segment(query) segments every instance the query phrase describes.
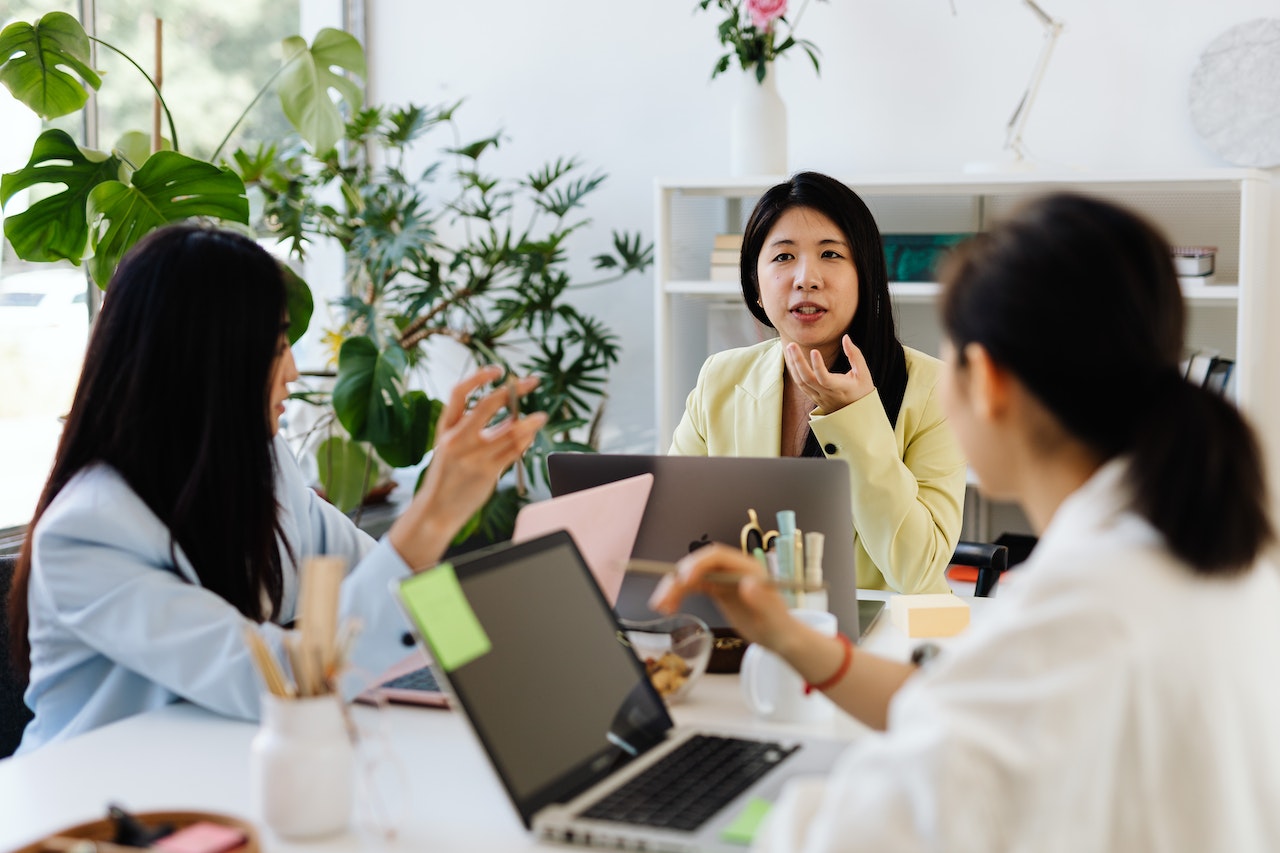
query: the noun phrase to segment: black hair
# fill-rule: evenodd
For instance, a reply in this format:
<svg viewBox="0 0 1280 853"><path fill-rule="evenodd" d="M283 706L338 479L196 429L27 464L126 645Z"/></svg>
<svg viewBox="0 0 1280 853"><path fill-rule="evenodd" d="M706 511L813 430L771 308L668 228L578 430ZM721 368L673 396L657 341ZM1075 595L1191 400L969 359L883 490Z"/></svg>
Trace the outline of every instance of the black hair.
<svg viewBox="0 0 1280 853"><path fill-rule="evenodd" d="M52 501L78 472L98 462L111 466L171 532L170 552L181 547L203 585L258 622L279 609L283 587L280 526L274 486L274 451L268 411L271 379L286 311L285 283L278 262L247 236L191 225L164 227L145 236L123 257L112 278L90 336L82 371L51 469L21 550L9 599L12 651L19 672L30 672L27 598L35 527Z"/></svg>
<svg viewBox="0 0 1280 853"><path fill-rule="evenodd" d="M979 343L995 362L1015 375L1071 435L1105 459L1127 455L1132 507L1162 533L1171 550L1199 574L1230 574L1247 569L1272 539L1261 456L1255 436L1236 408L1220 395L1187 382L1179 371L1186 313L1167 241L1149 222L1111 202L1060 192L1025 203L1011 218L960 247L943 265L942 322L962 364L965 345Z"/></svg>
<svg viewBox="0 0 1280 853"><path fill-rule="evenodd" d="M784 213L793 208L811 209L827 217L841 230L849 244L858 278L859 295L857 309L846 332L863 354L890 424L895 426L905 392L907 376L905 354L897 335L888 286L888 275L881 235L873 216L863 200L848 186L833 178L817 172L799 172L786 181L767 190L757 202L744 229L740 262L741 288L746 305L756 319L768 327L773 326L759 302L758 259L769 232ZM831 371L845 373L851 368L841 347ZM810 433L806 455L818 445Z"/></svg>

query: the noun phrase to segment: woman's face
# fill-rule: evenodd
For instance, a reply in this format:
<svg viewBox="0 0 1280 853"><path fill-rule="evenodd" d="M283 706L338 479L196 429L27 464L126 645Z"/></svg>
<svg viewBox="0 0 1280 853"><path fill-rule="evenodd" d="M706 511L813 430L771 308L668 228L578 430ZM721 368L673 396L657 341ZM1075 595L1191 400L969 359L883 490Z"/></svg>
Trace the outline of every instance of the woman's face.
<svg viewBox="0 0 1280 853"><path fill-rule="evenodd" d="M273 436L278 433L280 417L284 414L285 409L284 402L290 394L289 383L298 379L299 375L286 332L282 331L279 338L277 353L273 366L269 388L268 421Z"/></svg>
<svg viewBox="0 0 1280 853"><path fill-rule="evenodd" d="M760 304L784 343L795 342L808 349L818 349L829 365L840 351L840 343L858 308L858 274L847 237L831 219L812 208L792 207L780 216L766 237L757 262Z"/></svg>

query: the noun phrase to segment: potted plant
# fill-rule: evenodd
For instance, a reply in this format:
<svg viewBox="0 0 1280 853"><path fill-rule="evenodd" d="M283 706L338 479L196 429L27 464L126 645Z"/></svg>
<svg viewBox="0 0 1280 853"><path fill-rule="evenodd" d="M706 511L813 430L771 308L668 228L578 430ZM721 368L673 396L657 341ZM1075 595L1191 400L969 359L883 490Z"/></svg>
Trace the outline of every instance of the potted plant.
<svg viewBox="0 0 1280 853"><path fill-rule="evenodd" d="M448 341L473 363L497 363L543 379L529 405L549 412L550 419L524 464L535 477L546 473L538 461L554 449L588 449L604 395L607 370L618 358L617 336L567 300L573 288L615 281L652 263L652 248L638 235L614 234L610 250L594 258L601 280L575 284L567 270L569 237L586 223L582 201L604 181L603 174L585 174L578 160L563 158L515 181L483 173L480 158L502 141L499 134L462 144L454 117L458 106L393 108L363 105L364 52L356 39L340 31L322 30L310 45L297 36L285 40L283 67L254 100L274 86L296 136L202 161L179 151L171 117L169 142L147 146L143 134L128 134L108 151L84 151L62 131L47 130L37 139L28 165L0 178L0 205L29 186L66 185L5 220L5 233L19 256L30 261L87 260L92 279L104 287L121 256L140 236L165 223L197 216L247 228L281 239L299 259L316 239L336 239L346 255L348 282L344 321L328 335L338 353L333 388L299 395L321 407L325 440L317 453L323 488L344 509L361 502L381 465L397 468L418 465L430 449L441 404L424 390L423 375L440 341ZM0 31L0 79L30 108L47 119L79 110L101 79L89 65L89 37L72 16L52 12L33 24L18 22ZM463 533L497 539L508 535L519 497L504 487ZM453 131L443 159L412 175L405 173L406 154L433 130ZM297 275L290 277L291 339L300 337L311 317L310 291ZM249 197L261 193L261 215L251 221Z"/></svg>

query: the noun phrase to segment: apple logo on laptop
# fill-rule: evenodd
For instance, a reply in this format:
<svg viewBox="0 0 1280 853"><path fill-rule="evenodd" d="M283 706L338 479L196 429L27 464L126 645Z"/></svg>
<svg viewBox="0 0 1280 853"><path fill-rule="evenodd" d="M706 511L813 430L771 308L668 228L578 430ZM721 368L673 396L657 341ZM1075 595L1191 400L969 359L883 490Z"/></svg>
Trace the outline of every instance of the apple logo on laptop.
<svg viewBox="0 0 1280 853"><path fill-rule="evenodd" d="M689 554L712 543L707 533L703 533L699 540L691 541L688 546Z"/></svg>

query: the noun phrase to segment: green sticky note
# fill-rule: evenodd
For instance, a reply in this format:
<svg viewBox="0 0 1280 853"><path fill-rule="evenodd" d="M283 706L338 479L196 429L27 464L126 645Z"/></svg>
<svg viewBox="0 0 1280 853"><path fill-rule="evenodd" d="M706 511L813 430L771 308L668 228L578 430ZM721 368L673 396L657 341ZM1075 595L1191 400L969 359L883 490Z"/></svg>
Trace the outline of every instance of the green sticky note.
<svg viewBox="0 0 1280 853"><path fill-rule="evenodd" d="M462 590L451 563L442 563L436 567L416 575L401 586L402 597L429 646L434 657L446 673L450 672L491 651L491 643Z"/></svg>
<svg viewBox="0 0 1280 853"><path fill-rule="evenodd" d="M759 797L751 798L733 821L721 831L721 840L746 846L752 844L761 823L771 808L772 802Z"/></svg>

